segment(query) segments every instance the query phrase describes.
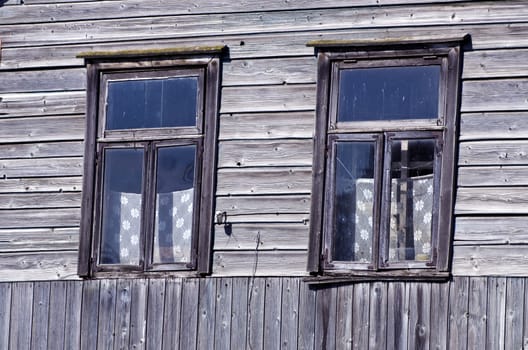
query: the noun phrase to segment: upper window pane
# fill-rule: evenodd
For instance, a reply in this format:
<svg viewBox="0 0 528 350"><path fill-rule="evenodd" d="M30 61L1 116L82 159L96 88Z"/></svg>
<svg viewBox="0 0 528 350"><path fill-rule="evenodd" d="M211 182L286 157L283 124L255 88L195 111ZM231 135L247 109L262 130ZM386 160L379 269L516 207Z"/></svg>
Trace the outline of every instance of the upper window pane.
<svg viewBox="0 0 528 350"><path fill-rule="evenodd" d="M340 71L339 81L338 113L337 122L418 119L436 119L438 115L440 68L439 64L429 66L389 67L344 69Z"/></svg>
<svg viewBox="0 0 528 350"><path fill-rule="evenodd" d="M106 130L113 130L147 128L178 127L196 126L197 115L198 77L171 77L169 78L143 79L129 80L117 80L108 82L106 121Z"/></svg>

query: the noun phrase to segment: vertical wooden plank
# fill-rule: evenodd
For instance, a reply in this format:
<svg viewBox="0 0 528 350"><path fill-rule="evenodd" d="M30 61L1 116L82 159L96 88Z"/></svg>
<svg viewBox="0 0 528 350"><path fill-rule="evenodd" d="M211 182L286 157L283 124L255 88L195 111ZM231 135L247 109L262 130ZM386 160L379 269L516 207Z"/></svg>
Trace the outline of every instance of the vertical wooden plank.
<svg viewBox="0 0 528 350"><path fill-rule="evenodd" d="M230 342L231 328L231 316L232 294L232 278L223 278L217 281L216 296L216 315L215 320L214 343L215 349L227 349L236 348L240 345L234 343L232 347Z"/></svg>
<svg viewBox="0 0 528 350"><path fill-rule="evenodd" d="M265 282L265 293L264 316L264 349L280 349L281 316L282 296L282 278L267 278Z"/></svg>
<svg viewBox="0 0 528 350"><path fill-rule="evenodd" d="M299 316L298 339L298 350L309 350L314 349L315 319L316 291L310 287L307 283L301 283L299 293Z"/></svg>
<svg viewBox="0 0 528 350"><path fill-rule="evenodd" d="M241 277L233 279L232 313L231 328L231 344L241 347L242 349L247 342L247 327L248 305L248 278Z"/></svg>
<svg viewBox="0 0 528 350"><path fill-rule="evenodd" d="M524 316L523 323L523 349L528 349L528 286L525 286L524 303L523 312ZM526 277L524 280L526 285L527 280Z"/></svg>
<svg viewBox="0 0 528 350"><path fill-rule="evenodd" d="M88 280L84 282L82 299L81 322L81 349L85 350L89 350L91 349L96 350L98 342L97 337L99 305L99 298L100 280Z"/></svg>
<svg viewBox="0 0 528 350"><path fill-rule="evenodd" d="M167 279L166 282L165 303L165 307L163 329L163 343L162 345L164 350L172 350L177 348L179 343L180 333L181 302L182 280L180 279Z"/></svg>
<svg viewBox="0 0 528 350"><path fill-rule="evenodd" d="M354 295L353 308L354 312L353 319L353 333L352 337L353 345L353 349L367 349L369 340L369 326L370 286L368 283L360 283L354 286Z"/></svg>
<svg viewBox="0 0 528 350"><path fill-rule="evenodd" d="M299 298L299 286L300 280L297 278L284 278L282 281L282 300L281 321L281 349L297 349L297 331L299 322L298 318Z"/></svg>
<svg viewBox="0 0 528 350"><path fill-rule="evenodd" d="M81 317L82 303L83 287L84 281L67 281L65 320L64 341L64 349L76 350L80 349L81 335Z"/></svg>
<svg viewBox="0 0 528 350"><path fill-rule="evenodd" d="M50 296L50 282L34 282L33 286L33 313L32 320L31 343L31 349L46 349L47 345L48 337L49 304Z"/></svg>
<svg viewBox="0 0 528 350"><path fill-rule="evenodd" d="M11 319L9 348L19 350L30 349L31 343L32 316L33 298L33 283L29 282L22 282L20 283L14 283L12 287L11 306Z"/></svg>
<svg viewBox="0 0 528 350"><path fill-rule="evenodd" d="M49 311L48 334L47 349L64 349L65 324L67 291L67 282L63 281L53 281L50 286Z"/></svg>
<svg viewBox="0 0 528 350"><path fill-rule="evenodd" d="M215 278L200 279L199 313L198 320L198 332L197 349L213 349L215 344L215 309L216 305L215 303L217 283L217 279Z"/></svg>
<svg viewBox="0 0 528 350"><path fill-rule="evenodd" d="M430 284L422 283L413 284L410 292L409 307L409 343L408 347L411 349L429 349L429 340L431 331L430 324L431 294L431 288Z"/></svg>
<svg viewBox="0 0 528 350"><path fill-rule="evenodd" d="M131 300L130 323L130 342L129 349L145 349L147 302L147 280L143 279L135 279L131 281Z"/></svg>
<svg viewBox="0 0 528 350"><path fill-rule="evenodd" d="M523 320L524 300L525 282L523 278L508 278L506 289L506 301L505 340L505 349L523 349Z"/></svg>
<svg viewBox="0 0 528 350"><path fill-rule="evenodd" d="M9 345L9 341L10 337L9 335L10 331L11 305L11 295L12 283L0 283L0 349L7 349Z"/></svg>
<svg viewBox="0 0 528 350"><path fill-rule="evenodd" d="M462 350L467 348L467 325L468 303L468 299L469 279L466 277L455 277L450 287L449 308L449 349L459 349Z"/></svg>
<svg viewBox="0 0 528 350"><path fill-rule="evenodd" d="M402 350L407 349L407 343L409 312L408 306L409 300L406 294L406 284L402 282L393 282L388 285L387 300L387 349Z"/></svg>
<svg viewBox="0 0 528 350"><path fill-rule="evenodd" d="M430 338L430 350L443 350L447 348L448 330L449 319L448 315L449 305L449 299L450 283L434 283L431 287L431 317L430 322L432 331Z"/></svg>
<svg viewBox="0 0 528 350"><path fill-rule="evenodd" d="M165 295L165 280L157 278L155 279L150 279L148 283L147 315L146 332L146 345L147 349L161 349L162 345L163 324Z"/></svg>
<svg viewBox="0 0 528 350"><path fill-rule="evenodd" d="M187 349L189 350L196 349L197 328L198 318L199 297L200 293L199 288L199 280L194 278L184 279L182 290L182 301L180 333L180 349Z"/></svg>
<svg viewBox="0 0 528 350"><path fill-rule="evenodd" d="M265 278L250 278L248 288L248 301L247 336L247 342L246 347L254 350L263 349L264 310L265 290Z"/></svg>
<svg viewBox="0 0 528 350"><path fill-rule="evenodd" d="M315 315L315 349L335 349L335 331L336 327L335 322L336 318L337 298L337 288L334 286L326 286L317 290L316 294Z"/></svg>
<svg viewBox="0 0 528 350"><path fill-rule="evenodd" d="M486 327L487 319L486 315L487 311L487 294L488 292L487 277L471 277L469 283L469 305L468 328L468 349L485 349L486 343Z"/></svg>
<svg viewBox="0 0 528 350"><path fill-rule="evenodd" d="M488 281L488 298L487 331L486 348L497 350L505 349L504 344L505 331L506 295L506 278L502 277L490 277Z"/></svg>
<svg viewBox="0 0 528 350"><path fill-rule="evenodd" d="M114 343L115 312L116 294L116 279L103 279L100 283L99 306L99 317L97 331L98 334L97 339L97 350L106 349L110 350L113 349Z"/></svg>
<svg viewBox="0 0 528 350"><path fill-rule="evenodd" d="M376 282L371 285L370 298L370 330L369 349L385 349L387 341L386 336L387 308L387 284L383 282Z"/></svg>
<svg viewBox="0 0 528 350"><path fill-rule="evenodd" d="M341 349L352 349L352 326L353 304L354 289L352 284L348 285L342 286L337 290L337 302L336 325L336 348Z"/></svg>
<svg viewBox="0 0 528 350"><path fill-rule="evenodd" d="M131 301L131 281L128 279L121 279L117 281L116 288L115 316L114 331L115 335L114 344L114 349L124 350L128 348L130 332L130 323Z"/></svg>

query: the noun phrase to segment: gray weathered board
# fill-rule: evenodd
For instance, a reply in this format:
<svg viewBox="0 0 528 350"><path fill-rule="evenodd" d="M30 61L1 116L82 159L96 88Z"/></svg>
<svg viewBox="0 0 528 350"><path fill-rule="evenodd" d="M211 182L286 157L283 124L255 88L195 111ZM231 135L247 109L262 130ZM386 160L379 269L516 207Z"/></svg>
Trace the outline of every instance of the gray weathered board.
<svg viewBox="0 0 528 350"><path fill-rule="evenodd" d="M392 0L294 1L265 0L229 1L162 0L155 3L145 1L11 0L0 3L0 281L75 279L82 184L86 72L83 60L76 57L79 52L225 44L229 48L222 65L219 119L216 210L225 211L229 225L214 225L213 276L284 276L305 274L308 243L317 73L314 49L306 46L307 41L323 39L351 39L418 38L470 34L471 40L464 50L460 105L461 109L457 167L453 269L455 275L528 276L528 264L524 251L528 246L528 118L528 7L525 1ZM431 292L431 302L444 298L445 290L433 287L414 291L402 284L372 290L340 290L329 297L339 301L347 295L374 296L386 304L395 298L391 293L417 296ZM347 333L343 327L355 320L340 313L336 334L325 341L350 347L368 344L392 344L375 333L367 340ZM393 340L414 346L446 347L439 338L409 340L408 335ZM424 315L404 311L413 305L402 303L396 313L385 315L395 322L403 317L421 321ZM298 339L290 335L280 344L295 344L301 348L315 346L312 334L300 334ZM240 282L216 283L221 296L236 309L238 300L223 296ZM122 312L138 312L159 302L153 299L135 307L121 301ZM136 328L129 336L123 336L114 344L141 343L141 336ZM104 320L106 328L118 329L126 318L121 314ZM190 297L188 287L170 286L173 297ZM134 285L104 286L127 294ZM195 344L194 340L171 338L168 344ZM311 303L313 295L301 289L300 300ZM166 319L149 319L151 326L173 322ZM134 298L143 296L145 285L128 296ZM472 333L470 342L479 344L478 333ZM91 346L107 345L96 340L85 343ZM282 291L299 288L282 283ZM216 310L217 317L225 317L226 310ZM249 344L273 344L253 339ZM314 316L304 322L324 321ZM211 325L197 332L210 332ZM299 306L299 313L311 314ZM278 329L269 323L266 330ZM272 285L273 294L281 287ZM52 286L49 291L63 290Z"/></svg>
<svg viewBox="0 0 528 350"><path fill-rule="evenodd" d="M313 288L298 278L225 277L194 279L117 279L82 281L13 282L0 284L0 348L5 349L235 349L373 349L379 350L432 349L483 350L522 349L528 337L527 278L487 277L455 277L452 281L441 283L409 282L368 282Z"/></svg>

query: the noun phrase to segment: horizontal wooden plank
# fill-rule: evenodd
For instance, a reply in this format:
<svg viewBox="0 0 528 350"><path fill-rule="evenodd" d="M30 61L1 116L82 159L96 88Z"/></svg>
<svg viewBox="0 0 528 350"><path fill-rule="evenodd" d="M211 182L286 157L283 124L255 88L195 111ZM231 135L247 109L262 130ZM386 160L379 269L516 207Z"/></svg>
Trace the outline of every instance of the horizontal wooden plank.
<svg viewBox="0 0 528 350"><path fill-rule="evenodd" d="M378 29L358 29L326 30L314 27L308 32L257 34L252 32L233 35L218 34L208 37L163 38L163 40L151 39L108 42L103 41L89 44L75 43L60 45L50 45L35 47L3 47L0 68L9 69L37 67L82 66L84 61L76 57L77 53L91 51L105 51L139 49L160 49L181 46L211 45L224 44L229 47L229 59L299 56L314 55L314 48L305 46L308 41L317 40L348 40L352 38L364 40L378 40L396 38L406 38L415 39L434 36L441 37L466 33L471 33L473 49L487 49L528 47L528 23L503 24L471 25L443 26L435 27L435 34L431 34L431 29L427 27L404 27L387 28L382 31Z"/></svg>
<svg viewBox="0 0 528 350"><path fill-rule="evenodd" d="M234 216L228 217L228 224L238 224L245 223L243 224L253 223L260 224L281 223L296 223L307 224L309 221L309 213L267 213L258 215L252 214L241 214Z"/></svg>
<svg viewBox="0 0 528 350"><path fill-rule="evenodd" d="M83 141L72 141L70 142L54 142L32 143L10 144L4 144L0 145L0 159L29 158L41 158L64 157L69 157L82 156L84 152Z"/></svg>
<svg viewBox="0 0 528 350"><path fill-rule="evenodd" d="M0 254L0 266L3 266L0 270L0 282L11 281L27 281L50 280L78 279L77 272L77 250L73 251L50 252L28 253L6 253Z"/></svg>
<svg viewBox="0 0 528 350"><path fill-rule="evenodd" d="M461 109L463 112L482 111L517 111L528 110L528 100L525 93L528 89L528 82L524 79L506 79L502 80L475 80L465 81L463 84Z"/></svg>
<svg viewBox="0 0 528 350"><path fill-rule="evenodd" d="M223 86L254 85L304 83L316 83L316 59L314 55L306 57L259 59L252 59L232 60L223 64L223 75L222 82Z"/></svg>
<svg viewBox="0 0 528 350"><path fill-rule="evenodd" d="M0 177L9 178L47 177L78 176L82 175L83 167L83 161L82 157L70 157L68 158L46 158L24 159L12 159L0 160Z"/></svg>
<svg viewBox="0 0 528 350"><path fill-rule="evenodd" d="M472 167L459 167L458 172L458 186L468 187L489 186L528 186L528 166L478 166Z"/></svg>
<svg viewBox="0 0 528 350"><path fill-rule="evenodd" d="M311 166L312 162L312 139L308 140L285 140L269 141L265 140L261 141L230 141L220 142L218 147L219 151L218 164L218 168L227 167L276 166Z"/></svg>
<svg viewBox="0 0 528 350"><path fill-rule="evenodd" d="M500 50L478 51L471 51L464 54L464 67L462 75L463 79L482 78L500 78L523 77L528 76L528 63L526 59L528 55L528 49L519 49L515 50Z"/></svg>
<svg viewBox="0 0 528 350"><path fill-rule="evenodd" d="M497 139L525 138L528 133L528 112L524 111L515 112L467 113L462 114L460 126L460 140L474 140Z"/></svg>
<svg viewBox="0 0 528 350"><path fill-rule="evenodd" d="M506 140L501 141L483 141L479 142L475 141L467 142L461 142L459 145L459 165L524 165L528 164L528 141Z"/></svg>
<svg viewBox="0 0 528 350"><path fill-rule="evenodd" d="M316 84L307 84L305 85L283 85L271 86L227 87L222 89L221 113L270 112L297 111L311 110L315 110L315 94Z"/></svg>
<svg viewBox="0 0 528 350"><path fill-rule="evenodd" d="M269 139L292 138L311 138L313 134L315 116L315 112L290 112L282 113L262 113L240 114L225 114L220 116L219 133L219 140L240 139Z"/></svg>
<svg viewBox="0 0 528 350"><path fill-rule="evenodd" d="M479 217L472 216L470 217L457 217L455 221L455 245L467 245L472 244L476 245L485 244L528 244L528 216L511 216L503 217L491 216Z"/></svg>
<svg viewBox="0 0 528 350"><path fill-rule="evenodd" d="M499 188L487 187L482 187L478 188L459 188L457 192L455 208L455 214L461 215L462 214L528 214L528 207L526 204L528 200L528 188L520 187L503 187Z"/></svg>
<svg viewBox="0 0 528 350"><path fill-rule="evenodd" d="M84 139L85 120L84 116L74 115L68 116L54 116L40 117L18 118L0 118L0 138L3 143L30 142L47 141L80 140Z"/></svg>
<svg viewBox="0 0 528 350"><path fill-rule="evenodd" d="M484 246L455 246L454 249L452 275L477 276L528 276L528 250L526 245L486 245Z"/></svg>
<svg viewBox="0 0 528 350"><path fill-rule="evenodd" d="M47 228L70 227L75 227L79 226L81 208L62 208L60 209L29 209L7 210L0 210L0 228Z"/></svg>
<svg viewBox="0 0 528 350"><path fill-rule="evenodd" d="M52 92L44 93L36 92L34 93L24 93L0 94L0 118L5 117L32 116L56 115L77 114L85 114L85 92Z"/></svg>
<svg viewBox="0 0 528 350"><path fill-rule="evenodd" d="M38 192L52 192L75 191L82 191L82 176L73 176L71 177L62 177L40 178L26 178L16 179L0 178L0 193Z"/></svg>
<svg viewBox="0 0 528 350"><path fill-rule="evenodd" d="M0 79L2 79L2 83L0 86L0 93L30 92L37 91L41 92L54 91L61 91L84 90L86 87L86 72L85 68L73 68L71 69L56 69L0 72Z"/></svg>
<svg viewBox="0 0 528 350"><path fill-rule="evenodd" d="M394 26L425 26L440 25L506 23L525 22L528 14L525 4L505 2L500 5L474 3L471 7L464 4L458 4L434 7L426 4L410 7L406 6L357 8L317 9L294 11L255 12L197 15L126 18L115 20L96 20L72 22L13 25L0 26L0 36L6 37L3 42L4 47L45 45L63 43L85 43L101 41L115 41L139 39L155 39L212 35L219 34L289 32L311 30L316 26L320 29L382 28Z"/></svg>
<svg viewBox="0 0 528 350"><path fill-rule="evenodd" d="M220 0L208 1L206 6L200 6L193 0L161 0L155 3L146 4L140 0L129 0L125 3L118 1L85 1L74 4L59 4L63 2L78 2L70 0L24 0L25 6L19 8L6 10L2 17L3 24L34 23L100 19L111 19L152 16L200 14L206 14L244 12L264 10L268 11L314 9L351 6L371 6L420 3L424 0L343 0L337 3L331 0L321 0L314 3L309 0L301 0L290 2L247 0L242 3ZM439 3L445 3L454 2L455 0L433 1ZM10 0L6 4L16 1Z"/></svg>
<svg viewBox="0 0 528 350"><path fill-rule="evenodd" d="M58 193L16 193L0 194L0 210L9 209L29 209L52 208L78 208L81 204L81 192L62 192Z"/></svg>
<svg viewBox="0 0 528 350"><path fill-rule="evenodd" d="M309 224L297 223L280 223L258 224L251 224L215 225L215 234L214 251L241 250L247 250L256 249L258 244L258 249L269 250L275 249L280 250L307 249L308 245Z"/></svg>
<svg viewBox="0 0 528 350"><path fill-rule="evenodd" d="M260 194L283 194L310 193L312 179L311 172L311 168L307 167L291 168L267 168L220 169L217 174L217 190L216 195L241 195Z"/></svg>
<svg viewBox="0 0 528 350"><path fill-rule="evenodd" d="M74 3L72 4L87 2L102 1L100 0L24 0L24 4L27 5L44 4L48 4L67 3Z"/></svg>
<svg viewBox="0 0 528 350"><path fill-rule="evenodd" d="M307 251L253 251L221 252L215 252L213 263L213 276L300 276L307 275L306 269Z"/></svg>
<svg viewBox="0 0 528 350"><path fill-rule="evenodd" d="M35 251L51 251L74 250L78 249L78 242L79 230L76 226L71 228L54 228L26 229L0 229L0 253L8 252Z"/></svg>
<svg viewBox="0 0 528 350"><path fill-rule="evenodd" d="M231 216L246 215L276 214L289 213L293 214L298 213L309 213L310 199L310 195L292 195L274 196L269 195L265 196L242 196L216 197L216 211L227 212L227 222L229 222Z"/></svg>

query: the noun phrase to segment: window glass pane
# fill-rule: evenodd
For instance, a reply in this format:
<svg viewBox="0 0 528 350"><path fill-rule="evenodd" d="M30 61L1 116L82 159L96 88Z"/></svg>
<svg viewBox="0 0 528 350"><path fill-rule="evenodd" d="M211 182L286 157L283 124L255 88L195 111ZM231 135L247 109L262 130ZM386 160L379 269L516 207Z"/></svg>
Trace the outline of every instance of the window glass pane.
<svg viewBox="0 0 528 350"><path fill-rule="evenodd" d="M174 77L161 79L145 79L114 81L108 81L108 90L106 120L106 130L145 128L174 127L196 126L197 108L198 77Z"/></svg>
<svg viewBox="0 0 528 350"><path fill-rule="evenodd" d="M157 149L156 186L156 203L153 262L158 263L191 262L191 254L193 223L193 208L195 163L196 145L164 147Z"/></svg>
<svg viewBox="0 0 528 350"><path fill-rule="evenodd" d="M390 144L392 156L391 163L391 179L389 253L389 261L429 261L431 252L431 239L433 215L434 178L433 178L435 139L421 139L419 140L393 140Z"/></svg>
<svg viewBox="0 0 528 350"><path fill-rule="evenodd" d="M332 259L340 261L371 262L372 253L374 182L374 164L375 142L337 142L336 146L335 169L335 229L334 233Z"/></svg>
<svg viewBox="0 0 528 350"><path fill-rule="evenodd" d="M396 67L367 68L340 70L337 122L352 121L398 120L407 119L435 119L438 115L440 68L439 64L430 66Z"/></svg>
<svg viewBox="0 0 528 350"><path fill-rule="evenodd" d="M144 152L142 148L121 148L117 149L105 149L104 156L103 195L102 214L101 251L100 264L125 264L138 265L140 256L140 238L142 219L141 211L142 199L143 162Z"/></svg>

